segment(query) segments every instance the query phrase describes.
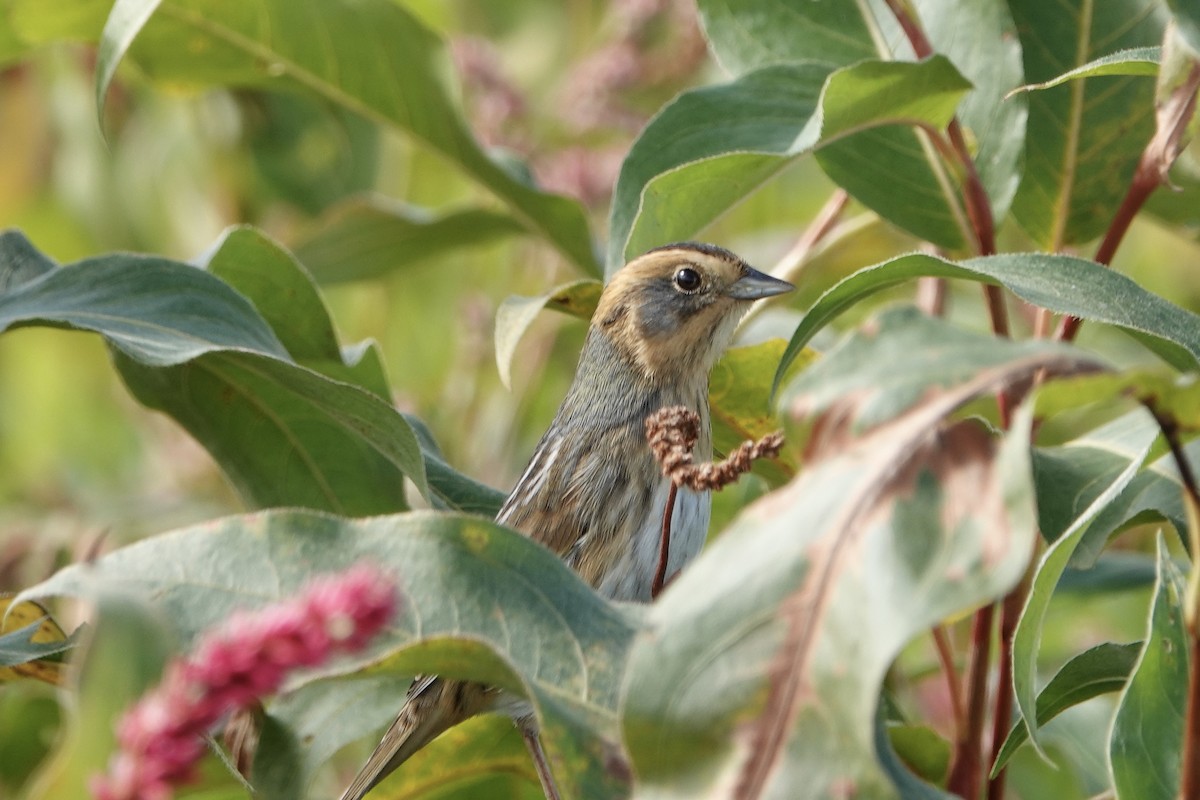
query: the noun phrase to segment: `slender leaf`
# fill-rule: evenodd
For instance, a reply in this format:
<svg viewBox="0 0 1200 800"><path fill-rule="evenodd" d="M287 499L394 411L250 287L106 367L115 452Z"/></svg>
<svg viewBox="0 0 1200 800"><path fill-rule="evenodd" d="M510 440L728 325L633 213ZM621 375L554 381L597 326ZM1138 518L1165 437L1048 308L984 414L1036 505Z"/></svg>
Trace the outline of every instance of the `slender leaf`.
<svg viewBox="0 0 1200 800"><path fill-rule="evenodd" d="M1180 755L1188 687L1188 662L1189 642L1183 619L1184 580L1167 553L1161 535L1158 540L1158 583L1149 616L1146 639L1131 678L1122 695L1110 735L1109 754L1115 794L1119 800L1174 800L1179 796Z"/></svg>
<svg viewBox="0 0 1200 800"><path fill-rule="evenodd" d="M1085 701L1104 694L1119 691L1124 688L1142 648L1142 643L1120 644L1105 642L1076 655L1064 665L1038 695L1036 703L1037 718L1043 723L1048 722L1062 712ZM991 769L993 776L1004 768L1013 755L1028 739L1028 729L1019 721L1009 732Z"/></svg>
<svg viewBox="0 0 1200 800"><path fill-rule="evenodd" d="M781 374L812 337L832 319L863 298L881 290L920 276L965 279L1004 286L1022 299L1055 312L1116 326L1131 335L1173 366L1184 370L1200 363L1200 317L1144 289L1126 277L1091 261L1060 255L1024 253L999 255L955 262L923 254L905 255L859 271L827 290L811 308L793 334L777 372L775 385L778 389Z"/></svg>
<svg viewBox="0 0 1200 800"><path fill-rule="evenodd" d="M1122 50L1096 59L1045 82L1023 86L1014 91L1033 91L1051 88L1071 81L1089 77L1112 76L1157 76L1161 55L1161 47L1142 47Z"/></svg>
<svg viewBox="0 0 1200 800"><path fill-rule="evenodd" d="M1013 636L1012 651L1013 688L1017 710L1034 746L1039 748L1038 733L1040 724L1036 702L1037 659L1040 649L1042 628L1052 595L1077 545L1093 520L1113 502L1135 477L1153 442L1152 435L1145 442L1142 450L1106 487L1047 550L1040 559L1034 573L1029 593Z"/></svg>

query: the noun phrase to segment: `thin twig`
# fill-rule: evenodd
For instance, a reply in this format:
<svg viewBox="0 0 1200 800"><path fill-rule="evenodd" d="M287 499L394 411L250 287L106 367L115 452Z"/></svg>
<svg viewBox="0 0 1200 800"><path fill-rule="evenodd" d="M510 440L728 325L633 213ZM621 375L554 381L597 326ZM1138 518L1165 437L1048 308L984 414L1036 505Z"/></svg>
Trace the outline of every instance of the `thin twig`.
<svg viewBox="0 0 1200 800"><path fill-rule="evenodd" d="M661 532L659 558L651 589L651 597L656 598L661 592L665 585L666 575L669 560L670 534L674 509L678 487L673 481L670 486L667 502L664 511Z"/></svg>
<svg viewBox="0 0 1200 800"><path fill-rule="evenodd" d="M792 247L776 264L769 272L773 276L794 283L801 270L809 261L815 249L835 228L849 201L849 194L844 189L837 189L832 194ZM763 309L767 300L755 301L739 323L739 327L743 326Z"/></svg>

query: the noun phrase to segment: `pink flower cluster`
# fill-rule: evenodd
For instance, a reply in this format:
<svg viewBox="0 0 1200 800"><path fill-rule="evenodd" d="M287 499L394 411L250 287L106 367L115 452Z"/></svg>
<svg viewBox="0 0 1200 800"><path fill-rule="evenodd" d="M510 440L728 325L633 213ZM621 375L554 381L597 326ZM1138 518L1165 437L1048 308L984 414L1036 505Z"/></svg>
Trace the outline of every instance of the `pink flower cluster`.
<svg viewBox="0 0 1200 800"><path fill-rule="evenodd" d="M107 775L94 778L90 789L97 800L168 800L175 786L194 780L194 766L204 752L203 736L231 711L247 707L260 698L277 692L290 670L318 665L336 653L360 650L390 619L397 608L394 586L370 565L358 565L343 573L313 581L297 598L250 613L235 614L225 625L205 636L192 655L169 664L162 683L127 712L118 726L119 753L112 759Z"/></svg>

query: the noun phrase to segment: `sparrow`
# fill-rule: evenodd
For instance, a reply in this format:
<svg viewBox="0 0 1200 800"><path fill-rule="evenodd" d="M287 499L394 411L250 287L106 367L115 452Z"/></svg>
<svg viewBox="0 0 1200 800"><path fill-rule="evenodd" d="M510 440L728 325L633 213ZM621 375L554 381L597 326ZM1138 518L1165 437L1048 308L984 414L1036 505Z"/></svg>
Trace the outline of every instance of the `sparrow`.
<svg viewBox="0 0 1200 800"><path fill-rule="evenodd" d="M708 374L732 339L738 322L753 301L791 291L793 285L755 270L732 252L710 244L687 242L654 248L617 270L604 290L593 315L571 388L495 520L550 548L599 593L615 601L649 602L659 560L665 507L672 492L646 441L645 419L664 406L684 405L701 416L700 433L693 452L697 461L708 461L712 450L708 400ZM529 702L483 684L424 676L414 679L400 713L340 800L358 800L413 754L444 731L480 713L496 711L510 714L524 735L548 798L557 796ZM676 489L666 574L675 574L700 550L706 538L710 512L710 492Z"/></svg>

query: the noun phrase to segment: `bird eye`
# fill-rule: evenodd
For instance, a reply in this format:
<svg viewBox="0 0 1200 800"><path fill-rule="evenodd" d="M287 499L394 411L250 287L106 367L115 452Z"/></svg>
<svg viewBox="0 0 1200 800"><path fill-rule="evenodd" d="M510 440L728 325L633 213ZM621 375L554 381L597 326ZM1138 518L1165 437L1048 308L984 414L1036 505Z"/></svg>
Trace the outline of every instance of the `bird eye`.
<svg viewBox="0 0 1200 800"><path fill-rule="evenodd" d="M702 281L700 274L694 269L689 267L685 267L677 271L674 277L674 283L681 291L688 292L693 292L700 288Z"/></svg>

